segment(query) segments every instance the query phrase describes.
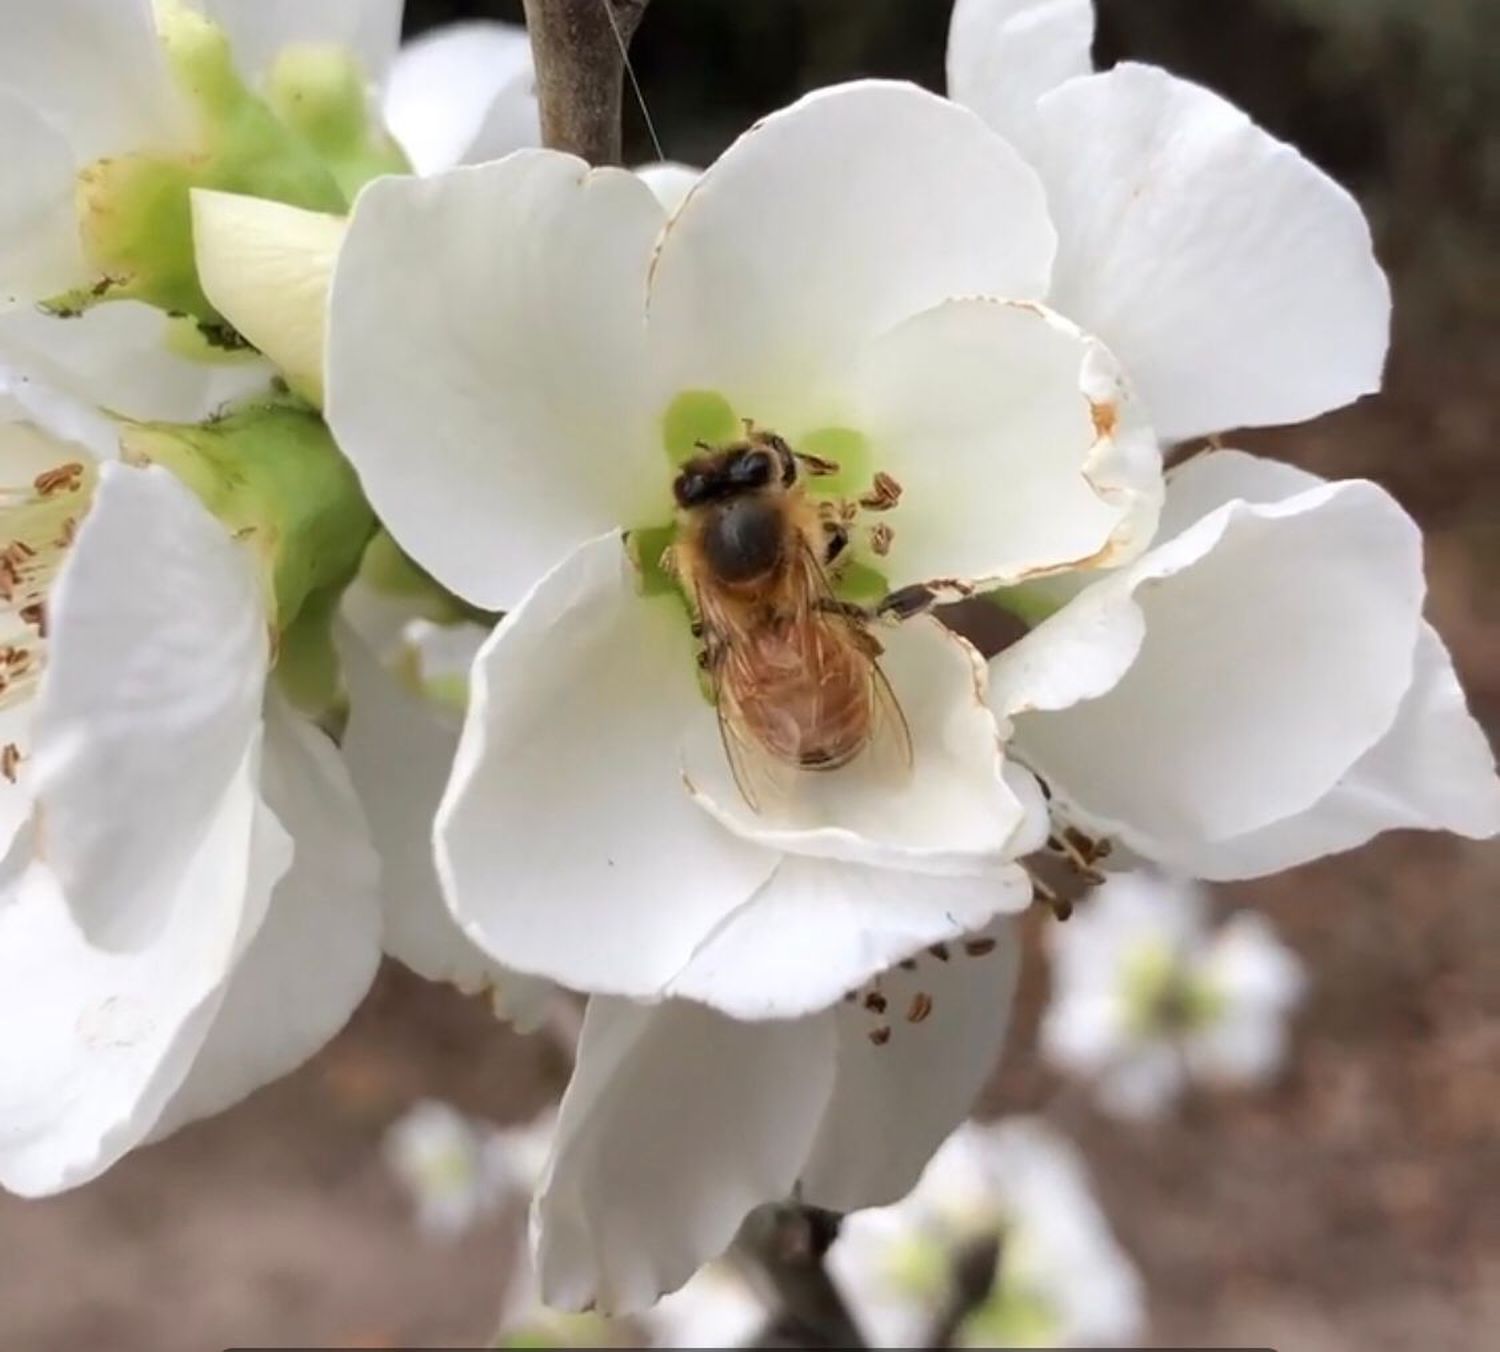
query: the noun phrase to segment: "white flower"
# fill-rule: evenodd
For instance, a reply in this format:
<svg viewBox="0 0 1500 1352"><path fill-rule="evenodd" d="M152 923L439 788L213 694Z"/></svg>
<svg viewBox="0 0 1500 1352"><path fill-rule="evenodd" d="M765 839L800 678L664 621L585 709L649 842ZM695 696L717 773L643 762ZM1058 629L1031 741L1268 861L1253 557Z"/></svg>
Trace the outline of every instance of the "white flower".
<svg viewBox="0 0 1500 1352"><path fill-rule="evenodd" d="M912 1187L936 1146L969 1111L1000 1050L1016 974L1019 946L1002 920L983 935L927 953L830 1009L795 1021L742 1022L687 1000L647 1006L598 996L588 1004L575 1072L560 1109L556 1146L537 1195L534 1236L542 1296L558 1308L635 1312L686 1281L700 1264L724 1252L750 1210L791 1197L838 1212L895 1201Z"/></svg>
<svg viewBox="0 0 1500 1352"><path fill-rule="evenodd" d="M442 1240L454 1239L513 1200L510 1175L493 1127L469 1119L447 1103L423 1099L389 1127L382 1143L386 1162L415 1205L417 1225L427 1237Z"/></svg>
<svg viewBox="0 0 1500 1352"><path fill-rule="evenodd" d="M1144 1330L1144 1300L1139 1278L1093 1198L1085 1166L1074 1148L1039 1120L1019 1118L988 1125L968 1123L942 1144L910 1196L894 1207L848 1216L829 1256L830 1270L875 1346L923 1346L954 1296L955 1265L971 1247L999 1240L999 1260L990 1297L959 1326L957 1346L1109 1346L1133 1343Z"/></svg>
<svg viewBox="0 0 1500 1352"><path fill-rule="evenodd" d="M190 421L265 383L267 367L251 355L207 346L194 323L215 318L192 274L189 187L217 187L291 202L318 211L340 213L365 178L407 165L378 116L383 84L384 122L425 168L535 143L536 113L525 34L504 24L466 24L432 33L397 53L403 0L5 0L0 55L0 201L0 358L24 377L128 416ZM34 307L45 300L64 313L87 312L63 320Z"/></svg>
<svg viewBox="0 0 1500 1352"><path fill-rule="evenodd" d="M1145 873L1113 877L1065 922L1048 930L1054 991L1041 1028L1042 1051L1059 1067L1094 1081L1097 1098L1108 1111L1126 1118L1152 1118L1167 1110L1190 1080L1221 1087L1253 1086L1268 1081L1280 1067L1286 1051L1288 1019L1302 998L1305 983L1301 966L1263 916L1242 912L1210 933L1206 894L1190 884Z"/></svg>
<svg viewBox="0 0 1500 1352"><path fill-rule="evenodd" d="M979 707L971 650L930 621L890 633L884 664L913 730L916 772L894 790L867 761L806 781L786 814L751 812L733 783L699 679L686 612L674 590L648 586L673 515L673 467L697 437L732 438L744 416L842 464L840 494L859 495L882 469L904 488L887 556L860 545L861 562L908 579L1015 579L1122 551L1149 525L1159 484L1156 452L1107 353L1056 315L1002 298L1037 295L1055 244L1034 175L971 115L909 87L871 83L816 94L747 135L701 178L670 222L636 178L541 151L423 181L384 180L363 194L337 263L329 340L329 419L391 532L419 564L472 604L511 611L477 661L469 719L438 830L440 867L465 930L499 961L584 989L641 998L690 996L742 1015L795 1014L820 1007L912 951L965 932L1026 901L1030 886L1004 862L1021 851L1033 798L1025 776L1002 775L992 728ZM420 279L394 261L417 248L433 256Z"/></svg>
<svg viewBox="0 0 1500 1352"><path fill-rule="evenodd" d="M1483 732L1469 714L1450 657L1422 614L1421 537L1415 525L1384 491L1368 481L1328 483L1279 463L1224 450L1192 458L1169 477L1166 507L1156 542L1145 556L1092 585L991 662L990 704L1012 726L1011 751L1049 785L1055 813L1089 833L1115 839L1171 871L1212 880L1256 876L1362 844L1380 831L1400 827L1438 828L1481 839L1500 831L1500 782Z"/></svg>
<svg viewBox="0 0 1500 1352"><path fill-rule="evenodd" d="M25 424L0 425L0 592L5 630L0 688L0 1050L0 1184L28 1196L53 1192L91 1179L136 1145L224 1107L307 1058L341 1026L372 980L380 950L376 870L355 796L331 742L269 680L273 623L267 577L252 540L239 541L167 469L104 463Z"/></svg>

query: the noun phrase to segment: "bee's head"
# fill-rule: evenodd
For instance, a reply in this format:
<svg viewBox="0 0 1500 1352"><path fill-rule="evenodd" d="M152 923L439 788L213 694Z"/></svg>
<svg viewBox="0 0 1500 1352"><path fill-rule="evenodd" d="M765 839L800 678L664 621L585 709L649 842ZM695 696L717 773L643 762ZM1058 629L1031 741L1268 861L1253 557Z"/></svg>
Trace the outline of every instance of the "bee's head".
<svg viewBox="0 0 1500 1352"><path fill-rule="evenodd" d="M703 446L703 453L687 461L673 483L674 498L680 508L694 508L765 490L788 489L795 483L797 475L796 459L786 442L774 434L757 432L749 441L726 449Z"/></svg>

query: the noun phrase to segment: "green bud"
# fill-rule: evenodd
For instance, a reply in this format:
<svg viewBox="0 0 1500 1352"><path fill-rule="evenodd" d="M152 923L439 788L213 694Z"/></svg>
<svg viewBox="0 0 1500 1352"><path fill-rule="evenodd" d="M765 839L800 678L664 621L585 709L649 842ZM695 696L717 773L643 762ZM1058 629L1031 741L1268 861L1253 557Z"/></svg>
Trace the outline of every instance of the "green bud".
<svg viewBox="0 0 1500 1352"><path fill-rule="evenodd" d="M273 200L312 210L342 214L349 202L338 181L311 146L247 88L235 68L228 38L217 24L175 0L157 0L157 26L171 72L196 114L199 144L195 151L176 154L143 152L97 161L80 171L78 207L84 252L105 280L94 288L54 299L51 305L58 312L74 312L107 297L140 299L168 311L187 313L211 325L223 323L198 284L193 254L189 189L203 187Z"/></svg>
<svg viewBox="0 0 1500 1352"><path fill-rule="evenodd" d="M370 119L367 81L358 60L345 49L329 44L294 44L280 51L267 78L267 100L284 123L304 139L329 168L350 202L365 182L382 174L411 172L408 159L392 138Z"/></svg>
<svg viewBox="0 0 1500 1352"><path fill-rule="evenodd" d="M207 424L128 423L120 433L124 458L134 463L160 463L187 484L233 535L255 551L261 563L272 622L281 639L278 657L290 692L304 707L321 708L337 688L337 672L330 631L339 594L355 575L376 523L353 472L321 420L299 403L287 400L251 403Z"/></svg>

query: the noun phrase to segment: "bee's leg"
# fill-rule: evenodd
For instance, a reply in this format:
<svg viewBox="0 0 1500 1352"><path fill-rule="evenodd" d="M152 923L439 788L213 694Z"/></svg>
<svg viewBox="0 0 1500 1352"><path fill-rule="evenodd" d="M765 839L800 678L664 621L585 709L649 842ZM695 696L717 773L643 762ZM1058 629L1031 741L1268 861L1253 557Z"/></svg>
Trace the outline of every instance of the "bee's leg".
<svg viewBox="0 0 1500 1352"><path fill-rule="evenodd" d="M976 591L973 585L960 579L936 579L900 588L887 594L874 608L875 617L886 620L905 621L928 613L938 606L951 605L971 598Z"/></svg>
<svg viewBox="0 0 1500 1352"><path fill-rule="evenodd" d="M943 599L927 584L914 584L888 593L875 607L875 614L878 618L905 621L930 612Z"/></svg>
<svg viewBox="0 0 1500 1352"><path fill-rule="evenodd" d="M834 519L826 519L822 522L825 537L823 560L825 566L834 565L845 554L850 542L849 530L842 522Z"/></svg>
<svg viewBox="0 0 1500 1352"><path fill-rule="evenodd" d="M868 608L852 602L843 601L833 597L819 597L813 601L812 608L817 612L836 615L844 618L866 622L872 618L871 612Z"/></svg>

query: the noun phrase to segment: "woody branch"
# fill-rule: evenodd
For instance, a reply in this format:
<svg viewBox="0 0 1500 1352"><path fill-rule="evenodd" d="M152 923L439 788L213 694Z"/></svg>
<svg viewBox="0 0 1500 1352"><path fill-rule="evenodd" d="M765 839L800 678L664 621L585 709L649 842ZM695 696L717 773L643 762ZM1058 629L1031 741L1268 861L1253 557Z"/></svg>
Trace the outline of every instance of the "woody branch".
<svg viewBox="0 0 1500 1352"><path fill-rule="evenodd" d="M624 82L624 52L650 0L525 0L526 19L534 57L544 145L575 154L595 165L620 164L622 156L622 106Z"/></svg>

